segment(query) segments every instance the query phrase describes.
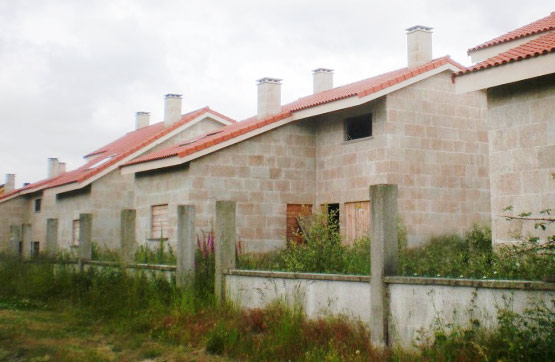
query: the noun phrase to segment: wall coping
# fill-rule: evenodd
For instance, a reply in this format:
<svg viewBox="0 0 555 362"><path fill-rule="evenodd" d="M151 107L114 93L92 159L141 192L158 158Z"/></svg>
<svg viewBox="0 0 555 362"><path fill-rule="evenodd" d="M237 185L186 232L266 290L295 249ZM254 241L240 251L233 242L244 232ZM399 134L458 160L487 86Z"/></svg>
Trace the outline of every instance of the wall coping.
<svg viewBox="0 0 555 362"><path fill-rule="evenodd" d="M370 283L370 276L335 274L313 273L285 272L254 270L242 270L234 269L232 270L224 270L224 275L229 275L253 277L268 278L295 279L319 280L326 281L362 282Z"/></svg>
<svg viewBox="0 0 555 362"><path fill-rule="evenodd" d="M405 277L396 276L392 277L385 277L384 279L385 283L392 284L432 285L450 286L459 287L489 288L494 289L506 289L529 290L544 290L555 291L555 283L548 283L540 281L512 280L472 279L439 278L413 277Z"/></svg>
<svg viewBox="0 0 555 362"><path fill-rule="evenodd" d="M176 271L176 265L148 264L129 264L124 267L131 269L142 269L153 270L172 271ZM88 261L84 261L84 264L99 266L114 267L123 267L123 263L108 261L86 260Z"/></svg>
<svg viewBox="0 0 555 362"><path fill-rule="evenodd" d="M534 290L540 290L555 291L555 283L550 283L539 281L513 280L500 280L484 279L486 280L471 279L439 278L394 276L384 278L384 282L388 284L430 285L482 288L499 289ZM225 275L267 278L298 279L332 281L357 282L370 283L370 276L335 274L313 273L285 272L254 270L242 270L234 269L224 271Z"/></svg>

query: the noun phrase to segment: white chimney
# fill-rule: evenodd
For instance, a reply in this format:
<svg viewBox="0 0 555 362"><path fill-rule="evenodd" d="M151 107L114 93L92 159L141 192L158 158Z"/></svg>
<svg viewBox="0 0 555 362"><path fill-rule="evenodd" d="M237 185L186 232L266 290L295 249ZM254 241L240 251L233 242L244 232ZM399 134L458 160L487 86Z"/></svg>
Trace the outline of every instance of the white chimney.
<svg viewBox="0 0 555 362"><path fill-rule="evenodd" d="M15 174L6 174L5 182L4 187L4 193L6 194L14 190L15 190Z"/></svg>
<svg viewBox="0 0 555 362"><path fill-rule="evenodd" d="M47 177L48 179L57 177L59 172L59 160L56 158L48 158L48 168Z"/></svg>
<svg viewBox="0 0 555 362"><path fill-rule="evenodd" d="M419 25L415 25L406 29L407 33L407 45L408 67L414 67L422 65L432 60L432 29L434 28Z"/></svg>
<svg viewBox="0 0 555 362"><path fill-rule="evenodd" d="M165 94L164 118L164 123L165 127L169 126L175 123L181 119L182 96L178 94Z"/></svg>
<svg viewBox="0 0 555 362"><path fill-rule="evenodd" d="M259 119L264 118L264 117L277 114L281 112L281 79L265 77L257 80L258 96L257 115Z"/></svg>
<svg viewBox="0 0 555 362"><path fill-rule="evenodd" d="M58 173L58 175L60 175L66 172L66 163L64 162L59 162Z"/></svg>
<svg viewBox="0 0 555 362"><path fill-rule="evenodd" d="M333 88L333 69L319 68L314 70L313 71L313 93L315 94L323 91L328 90Z"/></svg>
<svg viewBox="0 0 555 362"><path fill-rule="evenodd" d="M149 126L150 120L150 113L148 112L136 112L135 116L136 130L137 130L141 128Z"/></svg>

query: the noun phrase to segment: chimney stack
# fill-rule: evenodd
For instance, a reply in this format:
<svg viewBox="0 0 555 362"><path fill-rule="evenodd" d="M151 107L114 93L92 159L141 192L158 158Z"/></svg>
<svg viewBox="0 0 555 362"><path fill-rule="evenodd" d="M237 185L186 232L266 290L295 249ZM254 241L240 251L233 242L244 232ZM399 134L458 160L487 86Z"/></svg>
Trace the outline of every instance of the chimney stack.
<svg viewBox="0 0 555 362"><path fill-rule="evenodd" d="M407 33L407 47L408 67L410 68L422 65L432 60L432 30L433 28L420 25L416 25L406 29Z"/></svg>
<svg viewBox="0 0 555 362"><path fill-rule="evenodd" d="M58 173L58 175L60 175L66 172L66 163L64 162L59 162Z"/></svg>
<svg viewBox="0 0 555 362"><path fill-rule="evenodd" d="M59 160L56 158L48 158L48 167L47 178L49 179L57 177L59 173Z"/></svg>
<svg viewBox="0 0 555 362"><path fill-rule="evenodd" d="M178 94L165 94L164 118L164 126L167 127L175 123L181 119L182 96Z"/></svg>
<svg viewBox="0 0 555 362"><path fill-rule="evenodd" d="M281 112L281 79L265 77L257 80L258 96L257 113L257 117L261 119L268 116L277 114Z"/></svg>
<svg viewBox="0 0 555 362"><path fill-rule="evenodd" d="M150 113L148 112L136 112L135 116L136 130L149 126L150 120Z"/></svg>
<svg viewBox="0 0 555 362"><path fill-rule="evenodd" d="M6 174L5 182L4 187L4 194L6 194L14 190L15 190L15 174Z"/></svg>
<svg viewBox="0 0 555 362"><path fill-rule="evenodd" d="M333 69L319 68L314 70L313 71L313 92L314 94L328 90L333 88Z"/></svg>

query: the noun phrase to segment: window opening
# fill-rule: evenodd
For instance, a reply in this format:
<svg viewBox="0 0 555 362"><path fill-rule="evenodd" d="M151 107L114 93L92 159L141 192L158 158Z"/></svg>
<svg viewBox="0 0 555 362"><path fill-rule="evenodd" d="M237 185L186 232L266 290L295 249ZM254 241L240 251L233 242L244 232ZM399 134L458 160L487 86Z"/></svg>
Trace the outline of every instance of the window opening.
<svg viewBox="0 0 555 362"><path fill-rule="evenodd" d="M372 136L372 114L367 114L355 117L347 118L345 121L345 141L353 140L358 139L364 138Z"/></svg>

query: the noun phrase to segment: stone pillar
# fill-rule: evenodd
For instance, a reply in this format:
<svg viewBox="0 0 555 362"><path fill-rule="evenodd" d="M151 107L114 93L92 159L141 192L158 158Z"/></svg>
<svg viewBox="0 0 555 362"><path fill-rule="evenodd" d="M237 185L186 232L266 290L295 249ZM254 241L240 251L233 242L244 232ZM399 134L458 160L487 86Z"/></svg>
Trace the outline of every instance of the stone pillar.
<svg viewBox="0 0 555 362"><path fill-rule="evenodd" d="M19 254L19 244L21 241L21 226L19 225L11 225L10 228L10 237L9 254L11 255L18 256Z"/></svg>
<svg viewBox="0 0 555 362"><path fill-rule="evenodd" d="M31 224L23 224L21 233L22 251L21 255L23 258L27 258L31 257L31 233L32 231Z"/></svg>
<svg viewBox="0 0 555 362"><path fill-rule="evenodd" d="M92 255L92 244L92 214L80 214L79 221L79 260L90 260Z"/></svg>
<svg viewBox="0 0 555 362"><path fill-rule="evenodd" d="M371 281L370 285L371 291L370 305L371 309L371 338L374 345L381 346L388 346L388 330L389 304L387 290L384 277L397 274L398 254L397 219L397 185L382 184L370 186L371 217Z"/></svg>
<svg viewBox="0 0 555 362"><path fill-rule="evenodd" d="M47 221L46 247L47 254L51 256L55 256L57 252L58 246L58 218L48 218Z"/></svg>
<svg viewBox="0 0 555 362"><path fill-rule="evenodd" d="M225 282L223 272L228 269L235 269L236 252L235 248L236 234L236 201L216 201L215 259L215 296L217 301L223 302L225 298Z"/></svg>
<svg viewBox="0 0 555 362"><path fill-rule="evenodd" d="M196 234L195 233L195 206L191 205L178 205L177 210L178 221L177 228L177 258L176 283L178 287L186 289L192 289L194 285L195 269Z"/></svg>
<svg viewBox="0 0 555 362"><path fill-rule="evenodd" d="M121 211L121 229L120 233L121 249L121 253L122 263L126 265L131 263L134 261L134 257L136 237L135 233L136 227L136 210L132 209L125 209Z"/></svg>

